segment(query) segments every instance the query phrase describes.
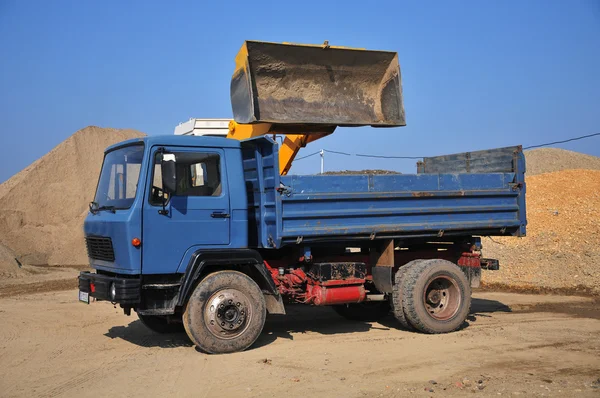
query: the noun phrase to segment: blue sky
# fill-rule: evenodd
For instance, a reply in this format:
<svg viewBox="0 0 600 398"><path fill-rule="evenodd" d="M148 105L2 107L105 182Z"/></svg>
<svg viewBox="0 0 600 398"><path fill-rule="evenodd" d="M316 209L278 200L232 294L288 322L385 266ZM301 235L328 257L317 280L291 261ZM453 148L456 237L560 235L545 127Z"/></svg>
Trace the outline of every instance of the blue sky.
<svg viewBox="0 0 600 398"><path fill-rule="evenodd" d="M402 71L407 127L393 129L339 129L334 135L312 144L301 152L300 157L323 148L346 152L401 156L426 156L518 144L531 145L600 131L600 2L595 0L439 2L329 1L218 2L200 1L40 1L0 0L0 136L4 153L0 162L0 182L27 166L77 130L88 125L134 128L152 135L172 133L175 125L192 117L230 117L229 84L235 55L245 39L282 42L317 43L398 51ZM414 161L369 159L326 154L325 170L381 168L410 172L414 170ZM600 156L600 137L565 144L560 147ZM291 171L302 174L319 172L318 155L295 163Z"/></svg>

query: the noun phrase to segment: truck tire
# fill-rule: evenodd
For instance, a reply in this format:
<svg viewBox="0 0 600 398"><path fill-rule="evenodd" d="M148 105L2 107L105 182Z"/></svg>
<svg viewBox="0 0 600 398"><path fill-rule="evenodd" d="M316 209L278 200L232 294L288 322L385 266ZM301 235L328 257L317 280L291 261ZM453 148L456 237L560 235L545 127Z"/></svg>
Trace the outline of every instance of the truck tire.
<svg viewBox="0 0 600 398"><path fill-rule="evenodd" d="M184 331L183 323L169 323L166 316L142 315L138 314L141 323L151 330L157 333L163 334L170 333L179 333Z"/></svg>
<svg viewBox="0 0 600 398"><path fill-rule="evenodd" d="M433 334L453 332L458 329L465 321L470 309L471 299L471 290L470 285L463 271L456 265L448 261L439 259L418 260L406 271L402 285L402 304L406 318L413 327L421 332Z"/></svg>
<svg viewBox="0 0 600 398"><path fill-rule="evenodd" d="M376 321L388 315L390 311L390 305L388 301L375 301L371 302L357 303L337 305L332 306L333 310L339 315L347 319L355 321L371 322Z"/></svg>
<svg viewBox="0 0 600 398"><path fill-rule="evenodd" d="M183 324L190 339L201 351L212 354L230 353L244 350L252 345L260 335L264 326L266 317L266 307L263 293L256 283L248 276L238 271L220 271L207 275L196 287L190 297L183 315Z"/></svg>
<svg viewBox="0 0 600 398"><path fill-rule="evenodd" d="M419 262L419 260L414 260L400 267L396 273L394 283L392 294L392 308L394 316L400 324L402 328L410 331L414 330L413 326L409 323L405 315L403 305L403 295L402 295L404 283L405 276L407 272L415 263Z"/></svg>

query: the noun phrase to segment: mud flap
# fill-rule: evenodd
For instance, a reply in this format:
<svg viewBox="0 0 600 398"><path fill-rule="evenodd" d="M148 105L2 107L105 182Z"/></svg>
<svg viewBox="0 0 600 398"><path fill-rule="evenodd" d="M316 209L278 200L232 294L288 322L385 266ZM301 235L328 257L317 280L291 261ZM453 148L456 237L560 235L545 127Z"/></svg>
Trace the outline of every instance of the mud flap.
<svg viewBox="0 0 600 398"><path fill-rule="evenodd" d="M372 272L373 282L378 291L385 293L392 293L393 289L393 267L381 266L372 266Z"/></svg>
<svg viewBox="0 0 600 398"><path fill-rule="evenodd" d="M461 269L465 274L470 283L471 288L476 288L480 287L481 277L481 267L461 266L460 267Z"/></svg>

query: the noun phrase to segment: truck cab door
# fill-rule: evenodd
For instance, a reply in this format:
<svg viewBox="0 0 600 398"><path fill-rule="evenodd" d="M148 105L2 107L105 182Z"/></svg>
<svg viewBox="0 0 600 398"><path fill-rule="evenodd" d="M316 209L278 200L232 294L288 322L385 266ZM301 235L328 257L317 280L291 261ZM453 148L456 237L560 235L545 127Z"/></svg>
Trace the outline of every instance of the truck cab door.
<svg viewBox="0 0 600 398"><path fill-rule="evenodd" d="M158 274L175 273L187 250L222 248L230 244L230 212L229 191L224 151L220 148L191 148L165 147L153 149L151 156L151 165L146 184L146 196L143 209L142 270L144 274ZM177 187L175 193L169 196L163 194L160 162L163 151L175 156L176 165ZM163 197L165 199L163 212Z"/></svg>

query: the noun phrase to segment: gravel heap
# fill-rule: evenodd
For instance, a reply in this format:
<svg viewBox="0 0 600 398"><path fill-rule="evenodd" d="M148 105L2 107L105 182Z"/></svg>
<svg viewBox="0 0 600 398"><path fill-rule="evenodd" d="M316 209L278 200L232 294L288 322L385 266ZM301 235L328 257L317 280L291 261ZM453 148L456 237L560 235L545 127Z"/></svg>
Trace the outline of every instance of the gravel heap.
<svg viewBox="0 0 600 398"><path fill-rule="evenodd" d="M593 156L580 153L557 148L540 148L531 150L525 151L527 170L527 176L531 176L546 173L570 169L577 169L600 170L600 158Z"/></svg>
<svg viewBox="0 0 600 398"><path fill-rule="evenodd" d="M120 141L145 136L136 130L123 130L90 126L78 131L47 154L5 182L0 185L0 243L10 248L21 263L33 265L86 265L88 261L82 232L83 221L88 211L88 203L93 199L105 148Z"/></svg>
<svg viewBox="0 0 600 398"><path fill-rule="evenodd" d="M523 238L502 237L498 238L483 238L483 256L500 259L500 271L489 271L484 273L483 279L485 283L507 285L511 287L537 290L552 289L600 293L600 170L589 170L579 169L561 171L527 177L527 236Z"/></svg>

